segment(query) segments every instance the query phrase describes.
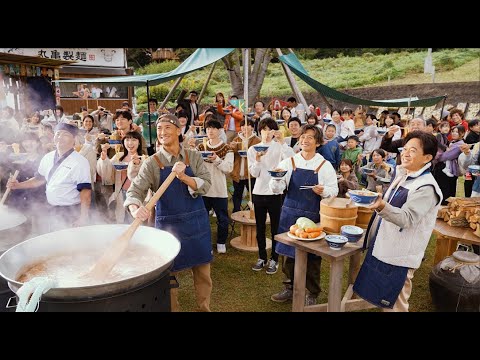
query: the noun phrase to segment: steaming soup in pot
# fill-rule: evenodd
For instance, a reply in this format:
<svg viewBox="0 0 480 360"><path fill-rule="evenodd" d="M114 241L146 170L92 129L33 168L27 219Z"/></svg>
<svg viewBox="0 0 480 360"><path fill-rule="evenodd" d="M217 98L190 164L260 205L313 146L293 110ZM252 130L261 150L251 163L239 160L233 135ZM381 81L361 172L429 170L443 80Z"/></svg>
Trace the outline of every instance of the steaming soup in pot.
<svg viewBox="0 0 480 360"><path fill-rule="evenodd" d="M107 277L101 282L84 275L88 273L93 267L101 256L102 252L96 251L66 254L60 254L26 266L19 271L16 280L23 283L28 281L35 277L48 277L56 279L58 283L56 287L65 288L91 286L107 283L115 282L134 277L147 273L165 264L167 260L147 246L136 244L131 244L122 257L115 266Z"/></svg>

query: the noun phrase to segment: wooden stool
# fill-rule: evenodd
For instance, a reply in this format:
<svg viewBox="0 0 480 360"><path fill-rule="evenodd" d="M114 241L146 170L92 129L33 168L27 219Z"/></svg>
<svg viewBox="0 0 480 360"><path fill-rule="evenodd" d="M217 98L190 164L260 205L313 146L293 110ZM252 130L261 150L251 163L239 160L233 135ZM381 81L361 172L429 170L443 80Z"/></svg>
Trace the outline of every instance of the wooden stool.
<svg viewBox="0 0 480 360"><path fill-rule="evenodd" d="M239 211L231 214L231 218L232 220L241 224L241 235L231 240L230 243L232 246L240 250L256 252L258 251L258 246L256 238L256 219L250 219L250 211ZM266 238L266 250L270 249L272 245L271 239ZM266 224L270 224L270 220L268 214L267 217Z"/></svg>

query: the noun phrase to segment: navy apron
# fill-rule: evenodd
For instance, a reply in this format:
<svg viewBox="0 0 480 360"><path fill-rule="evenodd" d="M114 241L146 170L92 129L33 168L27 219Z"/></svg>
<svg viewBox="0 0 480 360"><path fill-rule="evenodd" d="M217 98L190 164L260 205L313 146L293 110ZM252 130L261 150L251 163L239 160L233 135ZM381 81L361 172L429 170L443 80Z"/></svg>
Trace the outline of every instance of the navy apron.
<svg viewBox="0 0 480 360"><path fill-rule="evenodd" d="M181 242L181 249L174 261L173 266L171 271L174 272L211 262L213 258L212 254L211 235L211 229L208 214L201 196L193 198L189 192L187 185L176 177L156 204L155 228L167 231L176 237ZM172 171L172 166L164 166L155 154L154 158L160 168L160 181L162 184ZM187 168L186 166L185 174L191 177L195 176L189 165L188 155L185 151Z"/></svg>
<svg viewBox="0 0 480 360"><path fill-rule="evenodd" d="M379 307L392 309L401 291L404 286L409 268L405 267L388 264L381 261L372 255L373 250L380 226L383 219L380 219L376 232L370 244L365 258L354 284L353 291L365 300ZM375 213L371 220L369 227L371 232L371 226L375 217L380 215ZM393 197L394 193L392 190L389 201ZM367 239L367 234L364 238Z"/></svg>
<svg viewBox="0 0 480 360"><path fill-rule="evenodd" d="M306 217L316 223L320 222L320 217L319 213L321 197L314 193L311 189L307 190L300 190L300 186L309 185L318 185L318 172L325 162L325 159L315 170L297 169L293 157L291 159L293 169L286 197L283 204L280 219L278 234L288 232L291 225L294 225L299 217ZM275 249L278 254L294 258L295 256L295 247L278 242ZM316 255L308 254L310 256Z"/></svg>

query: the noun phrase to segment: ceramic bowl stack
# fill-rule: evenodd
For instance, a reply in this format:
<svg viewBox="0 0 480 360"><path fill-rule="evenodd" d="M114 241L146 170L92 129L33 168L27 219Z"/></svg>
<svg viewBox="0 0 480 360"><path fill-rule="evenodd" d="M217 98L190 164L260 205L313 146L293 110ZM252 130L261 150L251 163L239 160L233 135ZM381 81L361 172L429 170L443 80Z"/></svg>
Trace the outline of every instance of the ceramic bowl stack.
<svg viewBox="0 0 480 360"><path fill-rule="evenodd" d="M356 243L360 240L363 234L364 230L361 228L357 226L347 225L345 225L341 227L341 235L346 237L348 240L348 242Z"/></svg>

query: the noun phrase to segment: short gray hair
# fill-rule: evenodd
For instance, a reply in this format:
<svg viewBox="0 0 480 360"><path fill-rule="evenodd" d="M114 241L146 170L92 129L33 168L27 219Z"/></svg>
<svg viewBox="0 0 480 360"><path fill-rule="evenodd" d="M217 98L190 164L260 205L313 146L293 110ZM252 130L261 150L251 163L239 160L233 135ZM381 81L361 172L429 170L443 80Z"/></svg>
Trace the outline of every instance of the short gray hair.
<svg viewBox="0 0 480 360"><path fill-rule="evenodd" d="M422 118L418 117L416 118L412 118L414 119L410 120L409 125L410 128L410 125L413 121L418 120L422 121L424 129L427 125L426 122L427 121Z"/></svg>

